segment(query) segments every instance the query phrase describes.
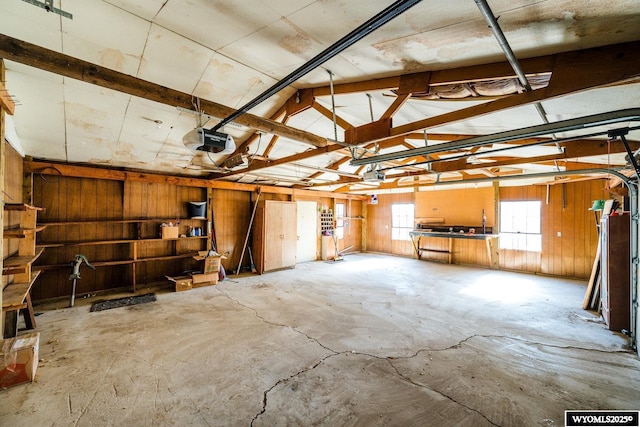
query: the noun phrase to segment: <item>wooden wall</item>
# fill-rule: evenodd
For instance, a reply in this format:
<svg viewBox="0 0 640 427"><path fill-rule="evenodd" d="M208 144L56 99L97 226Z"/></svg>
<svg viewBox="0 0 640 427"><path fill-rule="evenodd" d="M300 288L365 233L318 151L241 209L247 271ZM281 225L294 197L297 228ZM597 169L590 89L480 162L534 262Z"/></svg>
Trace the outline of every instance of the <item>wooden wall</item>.
<svg viewBox="0 0 640 427"><path fill-rule="evenodd" d="M420 222L429 217L443 218L446 225L481 226L482 222L482 214L483 208L487 219L487 226L491 226L495 223L494 200L494 191L493 187L479 187L481 188L469 189L425 191L415 193L415 203L416 221Z"/></svg>
<svg viewBox="0 0 640 427"><path fill-rule="evenodd" d="M23 185L22 174L23 168L22 157L7 143L2 140L4 146L4 155L5 167L3 200L7 203L23 203ZM15 211L5 211L3 219L4 228L19 227L20 223L20 213ZM2 256L4 260L18 251L19 243L17 239L3 239L3 249ZM6 276L2 275L2 287L13 280L13 276Z"/></svg>
<svg viewBox="0 0 640 427"><path fill-rule="evenodd" d="M226 270L233 270L237 268L248 229L253 206L256 199L256 194L247 192L227 190L213 190L212 202L213 220L216 235L217 249L219 253L224 254L227 258L221 261ZM243 265L250 266L250 259L246 253L243 260Z"/></svg>
<svg viewBox="0 0 640 427"><path fill-rule="evenodd" d="M131 239L154 239L158 237L161 220L155 222L125 223L113 220L144 219L164 219L168 221L181 218L180 233L186 234L188 225L206 227L201 220L187 220L187 201L206 201L206 189L159 184L102 180L90 178L77 178L34 174L34 204L46 209L39 214L39 223L69 223L64 225L52 224L37 235L37 243L46 245L45 251L35 265L44 269L32 291L33 300L40 300L69 295L71 291L70 274L70 263L77 254L85 255L92 263L112 263L92 270L85 266L81 267L81 279L77 281L76 293L81 294L130 287L134 281L138 284L147 284L166 280L164 275L179 275L185 270L197 267L190 258L157 260L132 264L124 262L135 257L139 259L178 255L206 249L206 240L201 239L173 241L169 240L149 241L133 244ZM100 242L95 244L77 245L84 242ZM121 243L113 243L119 240L128 240Z"/></svg>
<svg viewBox="0 0 640 427"><path fill-rule="evenodd" d="M596 251L598 238L596 223L593 212L588 210L593 200L615 198L605 190L603 179L553 185L549 186L549 195L547 204L547 187L543 185L520 187L501 187L499 198L503 201L514 201L537 200L542 202L542 253L507 250L500 250L500 262L501 268L584 279L589 277Z"/></svg>
<svg viewBox="0 0 640 427"><path fill-rule="evenodd" d="M410 241L391 241L391 234L392 223L391 212L391 205L397 203L414 203L414 193L400 193L398 194L382 194L378 195L378 205L367 205L367 230L366 234L367 238L367 251L376 252L389 253L398 255L413 256L413 247Z"/></svg>
<svg viewBox="0 0 640 427"><path fill-rule="evenodd" d="M53 223L38 235L38 244L47 246L44 253L35 265L43 270L31 294L35 301L69 296L71 291L70 263L78 252L92 261L109 265L92 270L85 266L81 267L81 278L77 283L77 294L82 295L123 288L131 288L134 278L139 288L166 281L165 275L177 275L186 270L197 267L191 259L180 256L211 248L210 243L203 239L160 240L131 243L139 235L143 240L157 237L160 221L133 223L123 221L131 219L163 219L167 221L180 218L180 234L186 234L188 225L206 227L206 221L187 219L187 201L207 201L212 215L212 228L215 233L216 250L227 257L221 262L228 272L237 270L248 229L253 206L257 198L257 192L228 189L209 189L201 187L176 185L168 183L113 180L73 177L34 173L33 178L34 205L46 208L39 217L39 223ZM363 218L348 222L340 248L353 246L352 250L362 250ZM279 193L262 192L259 200L313 200L320 206L334 207L335 199L330 197L294 196ZM360 217L364 215L363 202L359 200L344 200L349 215ZM244 255L243 266L250 266L248 252ZM150 261L130 263L134 259L154 258ZM320 238L318 238L318 258L320 255Z"/></svg>
<svg viewBox="0 0 640 427"><path fill-rule="evenodd" d="M589 278L597 246L597 231L593 212L588 210L594 199L609 199L615 196L605 191L602 179L563 184L550 185L547 202L547 185L512 186L499 188L499 200L506 201L538 200L542 202L542 252L499 250L499 268L504 269L583 279ZM487 226L496 226L494 189L490 187L468 190L446 190L397 194L378 194L378 205L367 205L367 250L405 256L415 256L411 242L391 241L391 204L396 203L416 203L416 223L424 217L444 217L445 224L477 226L481 223L481 214L483 207L487 216ZM489 258L484 241L454 239L452 263L483 266L489 266ZM448 239L434 238L423 239L421 247L443 251L449 250ZM421 259L448 262L448 254L425 251Z"/></svg>

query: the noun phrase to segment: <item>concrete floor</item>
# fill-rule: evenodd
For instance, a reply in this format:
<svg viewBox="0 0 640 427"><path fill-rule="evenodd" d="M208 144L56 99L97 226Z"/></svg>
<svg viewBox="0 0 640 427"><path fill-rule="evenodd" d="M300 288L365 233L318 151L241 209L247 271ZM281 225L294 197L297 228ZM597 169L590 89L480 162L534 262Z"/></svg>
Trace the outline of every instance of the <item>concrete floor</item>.
<svg viewBox="0 0 640 427"><path fill-rule="evenodd" d="M179 293L159 292L157 302L91 313L87 300L78 300L76 307L47 310L37 318L41 342L37 382L0 391L0 426L100 425L263 426L287 425L432 426L561 426L565 409L640 409L640 360L627 346L626 338L608 331L593 313L580 309L586 287L582 282L448 265L380 255L360 254L335 263L316 262L297 265L296 269L226 280L218 285Z"/></svg>

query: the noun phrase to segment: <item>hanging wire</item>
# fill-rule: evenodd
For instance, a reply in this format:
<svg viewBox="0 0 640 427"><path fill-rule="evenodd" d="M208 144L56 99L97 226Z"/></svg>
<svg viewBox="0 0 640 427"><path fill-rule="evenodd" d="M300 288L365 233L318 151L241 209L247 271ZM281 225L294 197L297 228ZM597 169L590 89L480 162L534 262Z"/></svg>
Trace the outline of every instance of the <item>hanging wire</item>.
<svg viewBox="0 0 640 427"><path fill-rule="evenodd" d="M259 150L261 143L262 132L259 132L259 138L257 147L253 154L253 155L250 156L250 161L248 161L248 166L252 165L253 159L257 154L257 153Z"/></svg>

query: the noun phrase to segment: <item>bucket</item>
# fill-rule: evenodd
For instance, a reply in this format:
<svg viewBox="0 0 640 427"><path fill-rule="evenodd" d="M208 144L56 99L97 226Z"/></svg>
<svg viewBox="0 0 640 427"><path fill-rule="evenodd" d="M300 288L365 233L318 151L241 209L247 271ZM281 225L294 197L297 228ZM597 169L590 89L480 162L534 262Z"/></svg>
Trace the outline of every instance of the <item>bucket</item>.
<svg viewBox="0 0 640 427"><path fill-rule="evenodd" d="M195 218L202 219L206 218L206 202L188 202L188 214L189 218Z"/></svg>
<svg viewBox="0 0 640 427"><path fill-rule="evenodd" d="M594 200L593 203L592 207L588 209L591 210L596 211L596 210L600 211L603 210L605 202L605 200Z"/></svg>

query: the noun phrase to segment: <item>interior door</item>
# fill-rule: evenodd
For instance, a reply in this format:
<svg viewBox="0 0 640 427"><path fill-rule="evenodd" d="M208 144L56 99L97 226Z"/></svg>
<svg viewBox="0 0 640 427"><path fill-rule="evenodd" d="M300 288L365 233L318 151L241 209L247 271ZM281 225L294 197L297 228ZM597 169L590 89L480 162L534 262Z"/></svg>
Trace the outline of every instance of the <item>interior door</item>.
<svg viewBox="0 0 640 427"><path fill-rule="evenodd" d="M317 223L318 219L317 208L317 203L312 201L297 201L297 262L305 262L317 260Z"/></svg>
<svg viewBox="0 0 640 427"><path fill-rule="evenodd" d="M264 245L265 249L264 262L264 271L267 271L283 267L282 251L284 234L283 230L282 211L282 202L274 201L265 201L265 228L266 228Z"/></svg>
<svg viewBox="0 0 640 427"><path fill-rule="evenodd" d="M282 215L281 213L283 234L282 247L282 267L295 266L297 259L297 206L296 202L282 202Z"/></svg>

